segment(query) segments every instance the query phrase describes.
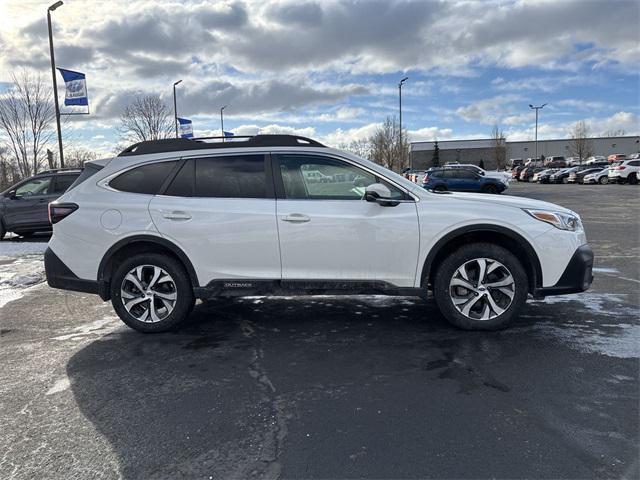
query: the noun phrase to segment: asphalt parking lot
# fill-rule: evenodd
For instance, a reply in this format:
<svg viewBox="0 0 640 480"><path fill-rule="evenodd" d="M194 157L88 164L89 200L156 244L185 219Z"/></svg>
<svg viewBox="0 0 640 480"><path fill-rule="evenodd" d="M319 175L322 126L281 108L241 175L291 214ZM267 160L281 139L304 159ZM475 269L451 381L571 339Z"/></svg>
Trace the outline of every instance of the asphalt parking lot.
<svg viewBox="0 0 640 480"><path fill-rule="evenodd" d="M432 303L417 299L373 297L245 298L199 304L185 327L171 334L141 335L122 326L109 305L92 296L53 290L42 283L41 242L4 241L0 245L0 291L6 300L0 311L0 479L63 478L624 478L639 478L640 241L640 188L632 186L529 185L515 183L507 192L563 204L581 214L596 257L595 282L590 292L529 302L519 320L508 330L492 333L459 331L448 325ZM16 270L29 281L11 281Z"/></svg>

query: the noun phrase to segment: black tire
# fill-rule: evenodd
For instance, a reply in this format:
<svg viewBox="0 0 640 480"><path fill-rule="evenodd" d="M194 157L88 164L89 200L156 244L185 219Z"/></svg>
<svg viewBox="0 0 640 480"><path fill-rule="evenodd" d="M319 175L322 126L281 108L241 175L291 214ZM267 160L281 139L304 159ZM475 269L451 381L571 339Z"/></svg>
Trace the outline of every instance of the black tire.
<svg viewBox="0 0 640 480"><path fill-rule="evenodd" d="M482 189L481 191L484 193L491 194L496 194L498 193L498 189L493 185L485 185Z"/></svg>
<svg viewBox="0 0 640 480"><path fill-rule="evenodd" d="M3 223L3 221L0 217L0 241L3 240L6 233L6 230Z"/></svg>
<svg viewBox="0 0 640 480"><path fill-rule="evenodd" d="M437 268L433 284L433 293L437 304L441 312L450 323L459 328L467 330L497 330L505 327L516 317L526 301L529 288L529 283L527 275L520 261L508 250L498 245L489 243L472 243L463 246L447 256ZM494 288L474 285L481 289L478 294L459 286L450 285L459 268L468 263L472 265L475 260L486 259L503 264L485 277L485 284L487 279L494 281L490 276L501 275L506 278L509 273L514 283L505 288L514 295L511 299L498 288ZM454 303L452 295L460 291L451 289L461 289L468 294L470 301L478 297L472 305L468 315L463 314ZM476 317L483 314L472 311L477 308L481 308L483 313L489 304L488 295L503 311L499 313L492 309L493 317L485 320ZM470 283L474 283L472 279L473 270L469 276ZM463 309L468 305L459 303Z"/></svg>
<svg viewBox="0 0 640 480"><path fill-rule="evenodd" d="M631 185L635 185L639 182L635 173L630 173L627 178L627 182Z"/></svg>
<svg viewBox="0 0 640 480"><path fill-rule="evenodd" d="M599 178L598 183L602 185L605 185L609 183L609 180L607 176L603 176Z"/></svg>
<svg viewBox="0 0 640 480"><path fill-rule="evenodd" d="M178 260L171 256L155 253L149 254L140 254L126 260L117 267L111 279L110 291L113 308L124 323L135 330L145 333L155 333L169 331L173 329L188 317L195 303L192 286L188 275L184 267ZM142 277L148 274L147 270L154 271L150 268L158 267L166 272L170 277L172 282L165 287L165 294L175 294L176 298L172 310L158 321L143 321L128 311L122 298L125 278L127 274L140 266L144 266ZM140 302L141 307L131 307L132 312L136 308L144 308L143 304L147 305L150 312L153 305L159 305L162 310L162 299L153 297ZM145 294L134 290L133 293L141 299ZM143 287L148 287L151 282L149 281L145 286L143 282Z"/></svg>
<svg viewBox="0 0 640 480"><path fill-rule="evenodd" d="M568 184L569 182L568 177L563 177L561 181L562 184Z"/></svg>
<svg viewBox="0 0 640 480"><path fill-rule="evenodd" d="M442 185L437 185L439 186L434 187L433 191L438 192L443 192L447 190L447 188L446 187Z"/></svg>

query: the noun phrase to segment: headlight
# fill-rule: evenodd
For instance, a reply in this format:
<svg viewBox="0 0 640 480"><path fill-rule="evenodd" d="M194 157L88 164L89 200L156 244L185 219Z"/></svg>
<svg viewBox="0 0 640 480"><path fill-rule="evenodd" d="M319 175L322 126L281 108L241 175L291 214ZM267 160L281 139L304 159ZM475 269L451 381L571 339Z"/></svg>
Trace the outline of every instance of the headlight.
<svg viewBox="0 0 640 480"><path fill-rule="evenodd" d="M561 230L574 231L581 231L583 228L580 218L576 215L564 213L539 210L534 210L524 209L524 211L536 219L550 224Z"/></svg>

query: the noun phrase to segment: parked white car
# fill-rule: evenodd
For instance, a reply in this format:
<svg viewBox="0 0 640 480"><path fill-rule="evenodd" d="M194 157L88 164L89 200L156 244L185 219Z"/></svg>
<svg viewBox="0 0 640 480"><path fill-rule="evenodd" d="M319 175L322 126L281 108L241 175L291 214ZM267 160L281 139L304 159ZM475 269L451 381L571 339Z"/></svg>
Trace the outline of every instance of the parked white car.
<svg viewBox="0 0 640 480"><path fill-rule="evenodd" d="M595 173L591 173L584 176L583 181L584 184L609 184L608 172L609 174L609 168L605 168L600 171Z"/></svg>
<svg viewBox="0 0 640 480"><path fill-rule="evenodd" d="M640 159L633 159L629 160L620 161L616 166L609 169L608 172L608 177L610 182L619 183L628 183L633 185L637 184L640 177Z"/></svg>
<svg viewBox="0 0 640 480"><path fill-rule="evenodd" d="M431 290L442 313L452 324L465 329L497 329L505 326L517 315L530 293L534 298L584 291L591 283L593 259L579 215L563 207L536 200L516 197L429 191L379 165L306 138L286 135L257 135L244 141L212 143L204 140L174 139L144 142L129 147L114 158L90 162L76 182L48 209L54 232L45 255L46 278L51 287L94 293L110 301L125 324L144 333L172 330L189 315L196 298L208 299L223 296L315 294L374 294L426 296ZM335 171L330 183L309 182L302 171Z"/></svg>
<svg viewBox="0 0 640 480"><path fill-rule="evenodd" d="M531 182L539 182L541 176L548 175L555 172L555 169L546 169L535 173L534 174L531 180Z"/></svg>

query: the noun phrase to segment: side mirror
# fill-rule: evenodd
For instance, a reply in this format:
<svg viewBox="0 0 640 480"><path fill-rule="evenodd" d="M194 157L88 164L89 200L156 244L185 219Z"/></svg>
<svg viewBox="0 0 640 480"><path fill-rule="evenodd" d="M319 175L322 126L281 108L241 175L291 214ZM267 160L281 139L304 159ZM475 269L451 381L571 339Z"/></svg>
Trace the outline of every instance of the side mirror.
<svg viewBox="0 0 640 480"><path fill-rule="evenodd" d="M397 206L400 202L391 198L391 192L389 188L383 184L379 183L369 184L365 189L365 200L369 202L375 202L382 206Z"/></svg>
<svg viewBox="0 0 640 480"><path fill-rule="evenodd" d="M16 200L15 199L17 198L16 191L17 190L11 190L7 195L8 198Z"/></svg>

